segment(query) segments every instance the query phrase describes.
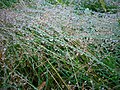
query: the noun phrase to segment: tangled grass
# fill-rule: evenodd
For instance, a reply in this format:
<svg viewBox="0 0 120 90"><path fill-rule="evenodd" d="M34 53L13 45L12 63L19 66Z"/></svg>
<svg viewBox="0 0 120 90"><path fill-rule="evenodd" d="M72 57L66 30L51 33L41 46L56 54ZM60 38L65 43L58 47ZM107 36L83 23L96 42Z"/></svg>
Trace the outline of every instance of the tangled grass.
<svg viewBox="0 0 120 90"><path fill-rule="evenodd" d="M73 6L60 6L62 5L55 6L50 4L44 5L39 5L34 2L34 5L29 7L25 5L16 6L10 10L1 10L0 29L1 46L0 57L0 89L9 89L14 90L18 89L27 90L25 89L32 90L60 90L58 89L65 90L90 90L96 89L104 90L102 89L109 90L119 90L120 86L120 65L119 37L120 37L119 32L119 28L117 20L116 14L109 14L109 17L106 16L106 14L97 13L90 11L90 13L80 12L82 14L77 15Z"/></svg>

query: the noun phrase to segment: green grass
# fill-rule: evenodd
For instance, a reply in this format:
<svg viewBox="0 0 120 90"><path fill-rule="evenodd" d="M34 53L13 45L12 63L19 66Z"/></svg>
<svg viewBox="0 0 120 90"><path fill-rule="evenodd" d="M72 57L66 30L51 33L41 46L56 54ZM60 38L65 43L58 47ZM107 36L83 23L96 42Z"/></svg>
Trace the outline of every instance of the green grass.
<svg viewBox="0 0 120 90"><path fill-rule="evenodd" d="M84 2L83 0L82 5L83 7L88 8L93 11L105 13L104 12L116 13L118 10L118 6L117 5L113 5L111 2L111 4L107 4L103 1L105 0L101 0L95 1L96 0L93 1L87 0ZM113 0L113 2L114 2L114 1Z"/></svg>
<svg viewBox="0 0 120 90"><path fill-rule="evenodd" d="M93 11L98 12L103 12L101 13L108 12L113 13L117 13L119 7L117 5L111 4L113 3L109 4L107 4L106 5L105 0L92 0L94 1L88 0L81 1L77 0L79 1L69 0L46 0L47 2L55 5L61 4L62 5L69 5L67 6L72 5L74 5L78 7L82 7L81 6L84 8L88 8ZM113 1L114 4L114 0Z"/></svg>
<svg viewBox="0 0 120 90"><path fill-rule="evenodd" d="M92 44L88 44L86 48L82 48L79 40L75 40L77 39L70 41L75 37L69 37L69 35L66 35L67 32L63 30L62 34L68 36L66 37L60 37L60 33L56 32L53 28L49 27L49 25L39 25L41 24L33 25L29 26L25 25L21 28L17 27L19 26L17 23L15 27L15 25L8 27L9 26L3 27L1 27L0 30L3 31L3 36L6 30L10 37L6 37L7 42L6 45L5 57L4 60L0 60L0 88L5 88L13 90L19 89L22 90L26 89L31 90L37 90L37 89L43 82L47 82L46 83L43 88L43 90L51 90L49 89L58 90L70 90L71 86L69 85L73 85L73 87L78 89L79 90L90 89L101 90L105 89L106 90L110 89L111 90L119 90L120 88L120 72L119 67L120 69L119 53L120 55L119 47L119 43L115 43L109 40L105 43L103 38L103 40L99 39L95 39L96 42ZM47 31L47 27L48 28L54 32L51 34ZM9 28L14 31L10 33ZM101 41L102 43L98 42L96 41Z"/></svg>
<svg viewBox="0 0 120 90"><path fill-rule="evenodd" d="M18 0L0 0L0 8L7 8L11 7L14 3L18 2Z"/></svg>
<svg viewBox="0 0 120 90"><path fill-rule="evenodd" d="M15 43L9 43L7 49L6 54L6 58L4 62L5 65L4 70L1 66L1 77L6 77L0 86L5 87L14 88L12 87L24 89L25 88L29 88L36 89L42 82L46 81L46 85L45 88L48 89L52 88L55 89L60 89L64 88L62 87L64 84L65 88L69 88L68 85L70 81L72 85L78 85L76 86L80 89L85 88L96 88L94 89L104 88L108 89L109 88L113 89L117 85L116 90L119 88L119 70L116 70L120 67L119 64L118 58L116 57L116 53L114 56L106 47L102 47L91 45L89 45L87 53L77 47L73 45L77 43L70 44L62 38L61 40L56 34L56 37L51 36L45 32L36 27L32 28L28 28L22 29L26 31L22 35L22 31L15 32L15 36L17 40ZM26 35L30 35L33 40L25 40ZM96 51L97 48L101 48L100 51ZM53 38L53 41L50 39Z"/></svg>

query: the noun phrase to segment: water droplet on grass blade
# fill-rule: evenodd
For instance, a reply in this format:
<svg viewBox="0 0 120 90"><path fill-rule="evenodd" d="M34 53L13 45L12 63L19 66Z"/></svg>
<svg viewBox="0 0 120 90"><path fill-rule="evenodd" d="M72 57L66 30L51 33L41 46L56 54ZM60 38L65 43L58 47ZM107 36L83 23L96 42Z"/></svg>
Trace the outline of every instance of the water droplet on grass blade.
<svg viewBox="0 0 120 90"><path fill-rule="evenodd" d="M44 42L46 41L41 41L42 44L46 43Z"/></svg>
<svg viewBox="0 0 120 90"><path fill-rule="evenodd" d="M54 38L52 38L48 40L50 40L52 43L53 39Z"/></svg>

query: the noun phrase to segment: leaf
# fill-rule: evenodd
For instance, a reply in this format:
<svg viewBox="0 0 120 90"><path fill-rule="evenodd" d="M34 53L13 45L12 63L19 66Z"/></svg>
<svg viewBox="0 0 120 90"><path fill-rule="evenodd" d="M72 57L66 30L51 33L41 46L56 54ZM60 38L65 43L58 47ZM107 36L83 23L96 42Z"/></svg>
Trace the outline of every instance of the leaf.
<svg viewBox="0 0 120 90"><path fill-rule="evenodd" d="M69 90L76 90L76 88L79 88L75 85L67 85L68 89ZM65 87L65 85L62 85L62 87Z"/></svg>
<svg viewBox="0 0 120 90"><path fill-rule="evenodd" d="M0 60L2 60L2 52L0 50Z"/></svg>
<svg viewBox="0 0 120 90"><path fill-rule="evenodd" d="M46 84L45 80L43 83L42 81L42 84L38 86L38 90L42 90Z"/></svg>
<svg viewBox="0 0 120 90"><path fill-rule="evenodd" d="M57 0L58 3L63 4L63 0Z"/></svg>
<svg viewBox="0 0 120 90"><path fill-rule="evenodd" d="M105 12L108 11L106 9L106 5L104 0L100 0L100 3Z"/></svg>

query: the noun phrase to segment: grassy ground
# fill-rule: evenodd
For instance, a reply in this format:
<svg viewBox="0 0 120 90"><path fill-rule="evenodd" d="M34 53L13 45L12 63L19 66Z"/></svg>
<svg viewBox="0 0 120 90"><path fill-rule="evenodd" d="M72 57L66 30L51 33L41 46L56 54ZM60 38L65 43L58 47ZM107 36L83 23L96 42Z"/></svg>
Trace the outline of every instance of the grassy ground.
<svg viewBox="0 0 120 90"><path fill-rule="evenodd" d="M0 86L1 90L3 89L20 90L52 90L119 90L120 88L120 69L119 71L120 65L120 42L119 44L120 38L120 27L118 18L117 13L113 14L95 12L88 9L83 8L79 7L81 9L75 8L79 6L73 4L69 5L59 5L47 3L41 4L36 3L32 4L32 2L27 3L23 1L9 9L1 9L0 14L0 39L1 37L0 46Z"/></svg>

